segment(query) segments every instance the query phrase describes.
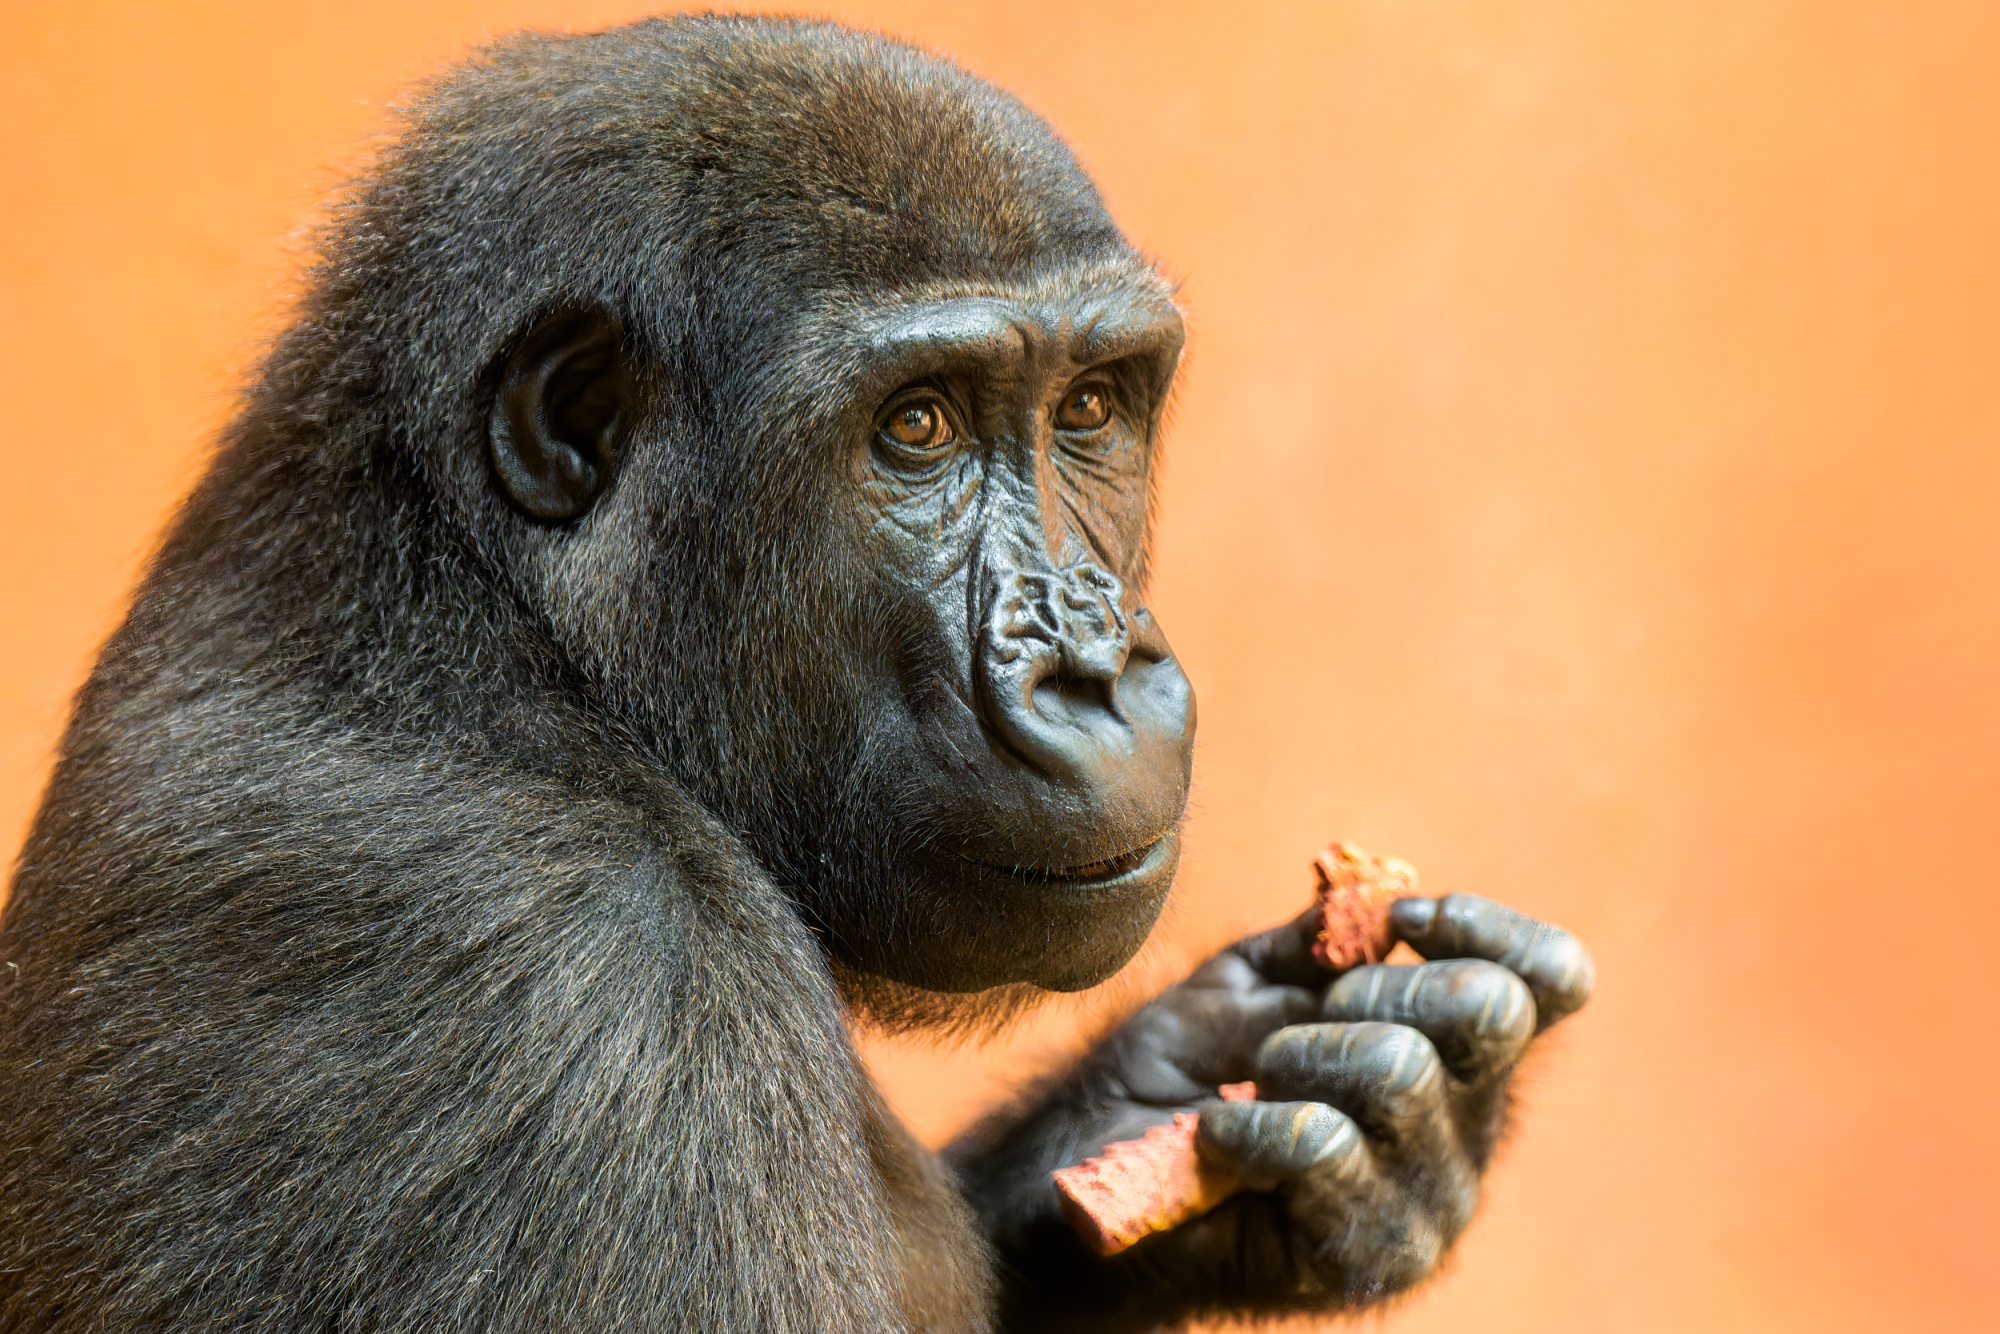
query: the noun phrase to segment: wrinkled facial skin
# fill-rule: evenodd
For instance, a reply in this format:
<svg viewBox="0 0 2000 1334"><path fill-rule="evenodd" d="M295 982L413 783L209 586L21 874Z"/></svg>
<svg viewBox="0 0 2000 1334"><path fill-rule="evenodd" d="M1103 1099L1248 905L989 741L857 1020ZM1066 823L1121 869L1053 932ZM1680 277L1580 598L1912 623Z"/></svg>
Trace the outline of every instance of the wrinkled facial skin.
<svg viewBox="0 0 2000 1334"><path fill-rule="evenodd" d="M903 871L922 885L900 909L905 929L851 949L861 968L939 991L969 991L1020 980L1063 991L1097 983L1132 956L1153 924L1176 869L1194 733L1193 691L1142 598L1149 493L1158 420L1183 338L1179 314L1159 296L1097 293L1061 300L992 295L913 303L887 311L867 329L874 380L890 385L855 434L850 462L880 595L898 601L892 619L926 627L885 669L894 682L878 701L877 768L897 776L902 809L921 811L927 837L902 851Z"/></svg>

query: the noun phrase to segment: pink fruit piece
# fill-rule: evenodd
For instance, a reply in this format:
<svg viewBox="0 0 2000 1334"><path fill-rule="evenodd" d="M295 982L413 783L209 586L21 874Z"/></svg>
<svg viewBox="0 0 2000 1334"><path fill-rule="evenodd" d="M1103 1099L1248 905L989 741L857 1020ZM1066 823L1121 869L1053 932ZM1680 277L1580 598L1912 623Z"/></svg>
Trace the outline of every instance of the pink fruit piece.
<svg viewBox="0 0 2000 1334"><path fill-rule="evenodd" d="M1329 846L1314 862L1322 926L1314 945L1314 956L1327 968L1338 971L1384 960L1394 944L1389 908L1399 898L1418 893L1417 873L1408 863L1392 858L1375 857L1349 842L1339 841Z"/></svg>
<svg viewBox="0 0 2000 1334"><path fill-rule="evenodd" d="M1066 1216L1084 1239L1101 1255L1114 1255L1154 1232L1163 1231L1205 1212L1243 1187L1239 1179L1202 1162L1195 1147L1198 1114L1180 1111L1171 1124L1154 1127L1138 1139L1113 1142L1098 1156L1053 1173ZM1217 1094L1228 1100L1255 1100L1254 1082L1221 1085Z"/></svg>

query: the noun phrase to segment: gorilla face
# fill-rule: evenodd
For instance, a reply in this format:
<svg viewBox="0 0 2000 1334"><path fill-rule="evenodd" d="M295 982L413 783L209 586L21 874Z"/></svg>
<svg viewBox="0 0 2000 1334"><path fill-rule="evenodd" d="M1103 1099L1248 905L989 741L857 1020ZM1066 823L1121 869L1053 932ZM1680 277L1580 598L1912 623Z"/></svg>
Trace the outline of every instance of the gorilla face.
<svg viewBox="0 0 2000 1334"><path fill-rule="evenodd" d="M1183 334L1168 286L1127 243L1061 141L1015 102L943 63L836 34L809 49L779 40L757 100L731 97L680 50L661 68L633 155L561 153L521 228L550 254L543 295L500 352L482 477L465 484L505 498L491 545L627 733L642 738L677 784L746 841L850 973L931 992L967 993L1014 983L1073 990L1099 981L1128 959L1151 930L1176 866L1195 719L1191 689L1143 600L1151 487L1161 419ZM636 217L651 229L640 242L616 229Z"/></svg>
<svg viewBox="0 0 2000 1334"><path fill-rule="evenodd" d="M1141 266L1098 263L1034 281L873 303L812 320L724 423L676 440L669 413L642 411L647 376L607 313L567 311L537 324L508 359L488 426L494 480L551 541L568 544L562 581L659 609L658 635L602 646L612 674L639 678L676 778L741 833L819 925L841 963L866 974L930 991L969 992L1017 982L1063 991L1095 984L1127 960L1149 932L1175 873L1194 733L1193 691L1142 598L1157 431L1183 338L1180 317L1157 278ZM592 618L609 641L628 611Z"/></svg>
<svg viewBox="0 0 2000 1334"><path fill-rule="evenodd" d="M850 461L880 591L926 632L891 662L875 704L889 720L878 763L901 777L901 808L923 810L936 834L904 852L905 872L932 887L925 898L941 908L932 930L980 945L911 968L892 957L869 960L874 968L934 987L961 989L1020 979L1063 990L1097 982L1136 951L1156 916L1178 861L1178 825L1187 797L1194 723L1193 692L1141 597L1156 424L1182 341L1179 315L1157 292L1077 289L985 294L898 307L870 328L874 365L896 387L878 401Z"/></svg>

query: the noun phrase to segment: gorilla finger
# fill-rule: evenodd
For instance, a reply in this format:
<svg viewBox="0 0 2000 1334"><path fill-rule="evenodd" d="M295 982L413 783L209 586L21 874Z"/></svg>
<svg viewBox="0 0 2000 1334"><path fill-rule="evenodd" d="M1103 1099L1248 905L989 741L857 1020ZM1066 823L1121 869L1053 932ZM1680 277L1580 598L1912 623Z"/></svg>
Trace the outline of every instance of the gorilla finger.
<svg viewBox="0 0 2000 1334"><path fill-rule="evenodd" d="M1364 1138L1350 1118L1319 1102L1213 1102L1202 1107L1195 1144L1204 1161L1243 1179L1254 1190L1268 1190L1318 1168L1343 1177L1369 1172Z"/></svg>
<svg viewBox="0 0 2000 1334"><path fill-rule="evenodd" d="M1312 990L1288 986L1268 986L1246 994L1199 998L1182 1019L1190 1030L1197 1029L1235 1051L1239 1051L1246 1063L1262 1040L1280 1028L1317 1017L1322 1001Z"/></svg>
<svg viewBox="0 0 2000 1334"><path fill-rule="evenodd" d="M1298 986L1316 987L1324 982L1327 971L1314 957L1313 945L1321 926L1319 906L1315 904L1289 922L1237 942L1220 957L1234 956L1245 961L1263 977L1272 982Z"/></svg>
<svg viewBox="0 0 2000 1334"><path fill-rule="evenodd" d="M1538 1030L1546 1028L1585 1005L1592 992L1595 978L1594 964L1585 948L1569 933L1491 901L1473 895L1455 894L1439 899L1405 898L1390 909L1396 934L1428 959L1472 958L1489 960L1511 969L1527 983L1537 1006Z"/></svg>
<svg viewBox="0 0 2000 1334"><path fill-rule="evenodd" d="M1377 1021L1414 1027L1429 1040L1454 1075L1470 1082L1511 1067L1536 1030L1536 1004L1526 984L1511 970L1482 960L1451 960L1414 966L1365 965L1347 972L1328 990L1322 1006L1323 1018L1333 1021Z"/></svg>
<svg viewBox="0 0 2000 1334"><path fill-rule="evenodd" d="M1232 1004L1264 1003L1274 995L1310 997L1316 1007L1318 987L1323 984L1324 976L1314 978L1310 984L1276 982L1259 971L1232 948L1212 957L1176 988L1182 994L1208 1003L1212 997Z"/></svg>
<svg viewBox="0 0 2000 1334"><path fill-rule="evenodd" d="M1438 1052L1421 1032L1407 1026L1375 1022L1302 1024L1282 1029L1265 1040L1257 1052L1255 1078L1262 1097L1321 1101L1347 1114L1368 1134L1419 1152L1442 1149L1450 1140L1449 1082Z"/></svg>
<svg viewBox="0 0 2000 1334"><path fill-rule="evenodd" d="M1250 1077L1255 1052L1263 1039L1284 1026L1317 1017L1321 1004L1320 998L1305 988L1265 986L1250 991L1190 990L1173 999L1173 1025L1161 1035L1170 1041L1171 1053L1181 1068L1205 1084L1232 1082Z"/></svg>

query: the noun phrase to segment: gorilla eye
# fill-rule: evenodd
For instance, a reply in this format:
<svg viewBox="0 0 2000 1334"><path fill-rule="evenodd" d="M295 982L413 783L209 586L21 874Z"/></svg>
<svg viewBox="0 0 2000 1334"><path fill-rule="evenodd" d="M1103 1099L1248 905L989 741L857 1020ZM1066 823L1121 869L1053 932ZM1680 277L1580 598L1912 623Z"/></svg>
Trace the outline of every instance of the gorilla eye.
<svg viewBox="0 0 2000 1334"><path fill-rule="evenodd" d="M1086 385L1071 389L1056 411L1055 424L1060 430L1085 432L1098 430L1108 422L1111 412L1109 397L1101 385Z"/></svg>
<svg viewBox="0 0 2000 1334"><path fill-rule="evenodd" d="M884 419L879 429L880 436L901 453L930 457L947 448L955 442L955 433L941 404L933 399L908 400L893 408Z"/></svg>

